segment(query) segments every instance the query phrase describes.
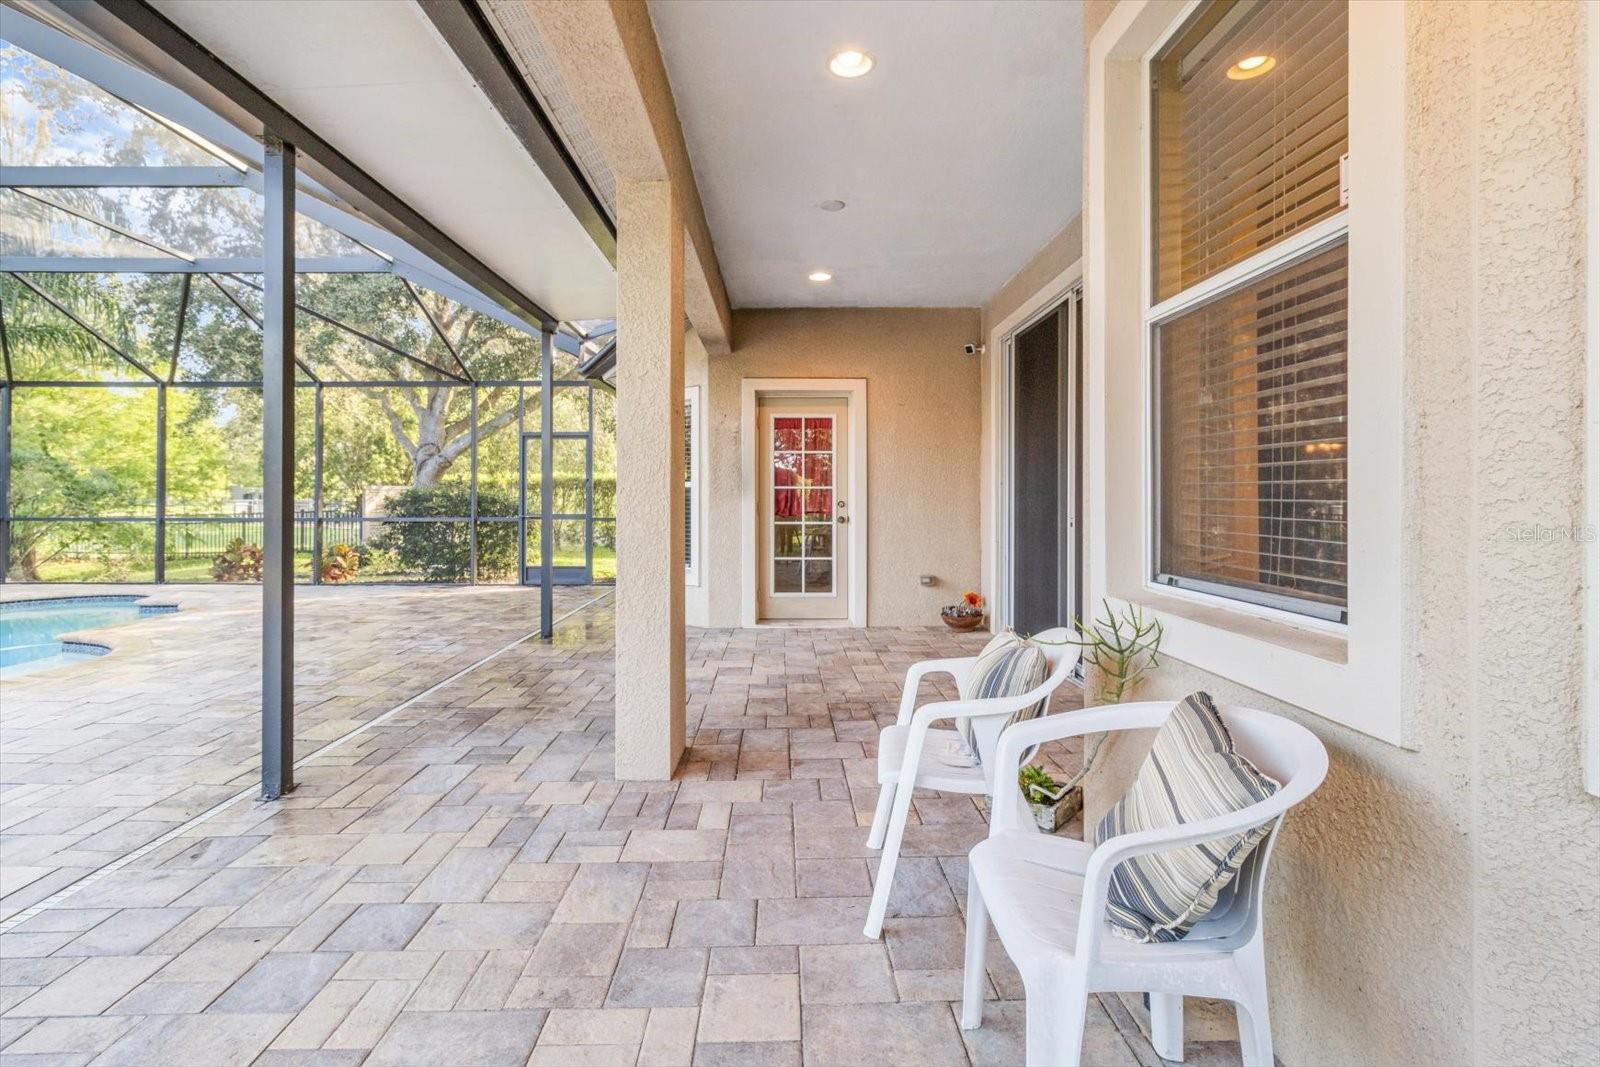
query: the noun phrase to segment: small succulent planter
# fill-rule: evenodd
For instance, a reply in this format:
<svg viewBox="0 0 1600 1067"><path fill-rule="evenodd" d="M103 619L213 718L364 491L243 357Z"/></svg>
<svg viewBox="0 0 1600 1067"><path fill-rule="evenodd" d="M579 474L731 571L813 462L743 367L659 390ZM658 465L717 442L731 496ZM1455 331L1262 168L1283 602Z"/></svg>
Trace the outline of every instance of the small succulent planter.
<svg viewBox="0 0 1600 1067"><path fill-rule="evenodd" d="M1082 809L1082 786L1074 786L1064 792L1058 800L1043 803L1030 800L1028 804L1036 826L1044 833L1055 833Z"/></svg>
<svg viewBox="0 0 1600 1067"><path fill-rule="evenodd" d="M1021 768L1018 776L1019 788L1038 828L1044 833L1055 833L1082 808L1083 795L1081 784L1060 785L1043 769L1033 764Z"/></svg>

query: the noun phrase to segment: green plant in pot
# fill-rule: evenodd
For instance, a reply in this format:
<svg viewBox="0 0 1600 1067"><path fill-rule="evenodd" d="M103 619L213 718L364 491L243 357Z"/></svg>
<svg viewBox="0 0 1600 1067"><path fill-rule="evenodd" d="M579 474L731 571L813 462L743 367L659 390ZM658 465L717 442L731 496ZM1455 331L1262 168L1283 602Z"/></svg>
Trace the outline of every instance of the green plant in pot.
<svg viewBox="0 0 1600 1067"><path fill-rule="evenodd" d="M1119 613L1103 600L1104 615L1090 624L1076 618L1072 626L1079 637L1062 643L1074 644L1083 649L1082 660L1089 669L1094 705L1121 703L1132 695L1149 670L1159 666L1158 654L1164 631L1158 619L1147 619L1137 605L1127 605ZM1094 734L1084 754L1082 770L1060 789L1057 805L1068 809L1063 822L1083 806L1082 786L1105 740L1106 734ZM1041 770L1032 766L1023 768L1023 775L1035 770L1054 787L1053 781ZM1021 787L1030 804L1034 803L1028 782L1022 780Z"/></svg>
<svg viewBox="0 0 1600 1067"><path fill-rule="evenodd" d="M1018 784L1039 829L1047 833L1054 833L1081 808L1082 795L1081 788L1060 784L1040 766L1029 764L1019 769Z"/></svg>

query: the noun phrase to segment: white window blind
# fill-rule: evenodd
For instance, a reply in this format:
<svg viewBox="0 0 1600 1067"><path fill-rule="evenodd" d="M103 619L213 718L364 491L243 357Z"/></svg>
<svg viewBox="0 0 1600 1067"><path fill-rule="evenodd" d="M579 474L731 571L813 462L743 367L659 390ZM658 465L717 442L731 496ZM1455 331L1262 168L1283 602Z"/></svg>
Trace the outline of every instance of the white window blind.
<svg viewBox="0 0 1600 1067"><path fill-rule="evenodd" d="M691 387L685 391L684 416L684 492L685 514L683 535L686 581L692 585L698 584L699 565L697 504L699 476L699 387Z"/></svg>
<svg viewBox="0 0 1600 1067"><path fill-rule="evenodd" d="M1155 135L1156 301L1165 299L1340 211L1339 161L1348 146L1347 83L1348 50L1346 0L1240 0L1205 4L1155 60L1152 73Z"/></svg>
<svg viewBox="0 0 1600 1067"><path fill-rule="evenodd" d="M1301 0L1295 3L1215 0L1202 6L1152 62L1154 290L1151 314L1156 390L1156 581L1342 622L1347 601L1347 257L1340 202L1340 159L1347 151L1347 14L1344 0Z"/></svg>

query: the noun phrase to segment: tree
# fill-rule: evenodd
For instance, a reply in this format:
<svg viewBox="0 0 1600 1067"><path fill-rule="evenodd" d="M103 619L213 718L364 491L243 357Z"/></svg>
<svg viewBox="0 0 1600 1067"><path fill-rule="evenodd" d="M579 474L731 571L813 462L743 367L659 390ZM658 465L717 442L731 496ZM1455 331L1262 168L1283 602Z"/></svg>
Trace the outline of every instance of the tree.
<svg viewBox="0 0 1600 1067"><path fill-rule="evenodd" d="M307 314L299 317L300 355L315 373L329 380L389 379L411 384L374 388L370 394L410 467L409 481L413 488L433 488L468 453L475 435L480 444L517 421L517 385L490 384L479 387L476 426L472 418L470 389L444 372L492 383L537 379L539 371L539 344L537 339L475 309L428 290L410 286L394 275L305 275L301 280L300 302L322 314L366 332L385 344L369 342ZM555 397L570 428L577 428L577 408L588 399L562 393ZM575 366L570 356L561 355L556 377L572 377ZM588 429L585 410L581 428Z"/></svg>
<svg viewBox="0 0 1600 1067"><path fill-rule="evenodd" d="M11 494L13 514L43 517L11 524L12 574L29 581L42 579L41 569L69 552L94 552L101 558L149 559L154 550L155 388L97 388L89 389L22 387L13 395ZM208 420L201 419L169 458L167 484L174 495L211 496L226 492L222 436ZM198 400L193 392L173 389L168 396L169 420L189 421ZM149 517L149 523L94 523L65 517Z"/></svg>

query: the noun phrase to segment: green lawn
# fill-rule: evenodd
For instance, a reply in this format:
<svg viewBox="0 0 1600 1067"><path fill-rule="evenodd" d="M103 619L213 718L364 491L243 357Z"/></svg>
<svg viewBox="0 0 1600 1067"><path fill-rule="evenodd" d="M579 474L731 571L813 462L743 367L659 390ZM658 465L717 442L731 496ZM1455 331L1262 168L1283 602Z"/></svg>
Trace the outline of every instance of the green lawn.
<svg viewBox="0 0 1600 1067"><path fill-rule="evenodd" d="M149 583L155 580L153 562L147 559L111 562L95 559L53 561L40 568L40 580L44 582L114 582ZM166 581L188 583L212 581L212 560L204 557L189 558L168 558L165 569ZM616 577L615 549L596 545L593 557L593 576L596 581L614 581ZM554 565L558 567L582 567L584 560L582 549L562 549L555 553ZM311 581L311 553L302 552L295 555L296 581ZM376 570L357 579L377 582L416 580L406 575ZM507 584L515 576L506 575Z"/></svg>

